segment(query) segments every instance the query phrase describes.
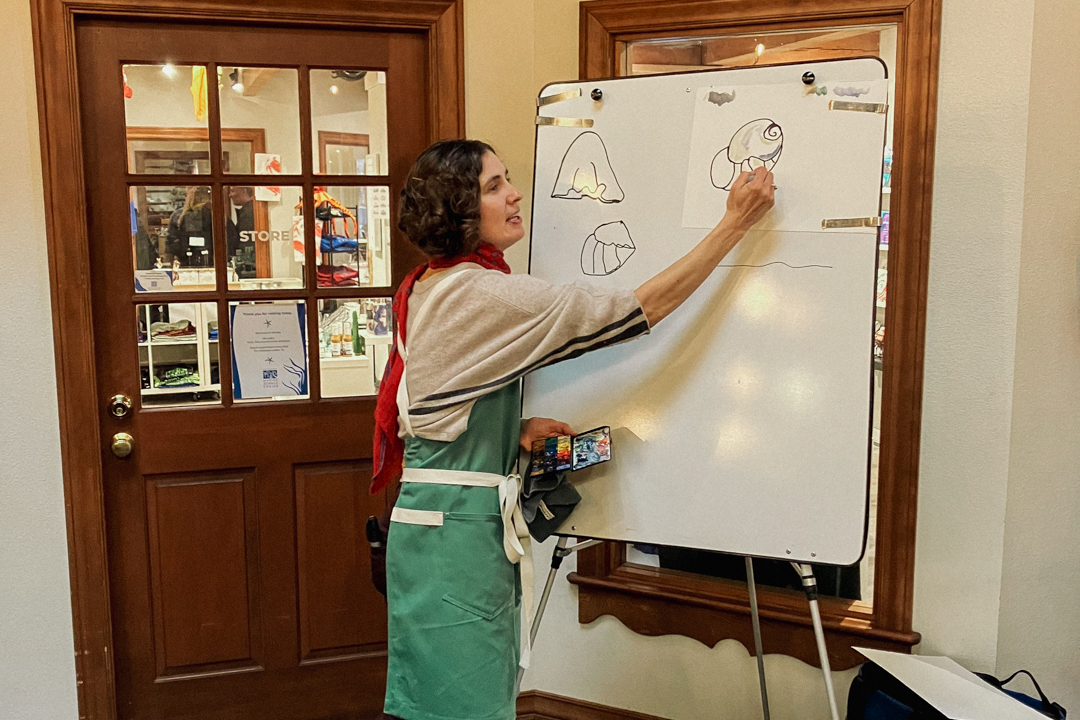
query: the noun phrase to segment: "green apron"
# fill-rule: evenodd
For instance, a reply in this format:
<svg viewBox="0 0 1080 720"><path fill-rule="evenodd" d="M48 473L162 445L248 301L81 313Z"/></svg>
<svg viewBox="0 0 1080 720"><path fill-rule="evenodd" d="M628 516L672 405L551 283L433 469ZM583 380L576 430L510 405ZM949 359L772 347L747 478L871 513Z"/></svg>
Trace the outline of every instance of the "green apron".
<svg viewBox="0 0 1080 720"><path fill-rule="evenodd" d="M513 720L521 637L521 589L518 566L509 560L504 545L504 527L498 488L404 481L394 512L408 521L393 521L388 536L386 560L388 611L388 677L384 712L406 720ZM505 477L515 470L520 429L520 391L517 382L480 398L473 407L466 431L451 443L405 437L405 467L486 473ZM437 518L426 525L424 517Z"/></svg>

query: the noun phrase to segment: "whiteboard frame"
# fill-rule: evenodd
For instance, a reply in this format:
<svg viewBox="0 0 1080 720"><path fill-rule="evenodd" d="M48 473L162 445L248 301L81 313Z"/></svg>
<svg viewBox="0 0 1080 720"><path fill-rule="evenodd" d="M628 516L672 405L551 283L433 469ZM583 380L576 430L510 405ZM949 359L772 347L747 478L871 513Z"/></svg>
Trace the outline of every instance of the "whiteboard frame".
<svg viewBox="0 0 1080 720"><path fill-rule="evenodd" d="M882 66L882 79L889 80L888 66L879 56L868 55L858 57L840 58L808 62L779 63L753 68L742 67L662 73L654 73L646 75L566 80L547 83L537 92L537 99L544 97L546 91L553 87L569 85L581 86L592 83L626 82L661 77L693 76L718 73L727 71L744 73L751 69L812 68L852 62L873 60ZM876 320L876 303L872 302L870 310L870 324L871 359L869 378L869 401L866 468L864 491L861 549L857 558L851 564L837 564L821 561L815 558L781 557L770 555L749 555L757 558L794 561L840 567L860 564L866 555L869 525L873 439L874 406L877 399L873 346L874 324ZM538 183L538 146L540 125L534 127L533 183L531 201L532 213L530 219L528 272L532 275L534 250L533 241L537 217L535 212ZM553 535L561 537L575 537L617 542L635 542L617 537L610 537L600 534L583 534L568 528L571 520L567 520ZM879 268L881 249L879 227L877 244L875 248L875 268ZM739 556L735 552L685 546L707 552L718 552ZM882 134L882 152L885 148L888 129L888 120ZM883 205L880 192L877 199L877 214L880 218ZM884 151L882 153L881 173L884 169ZM524 411L525 395L523 391L521 403ZM541 106L537 105L537 118ZM618 452L613 445L612 454ZM586 94L582 88L582 98Z"/></svg>

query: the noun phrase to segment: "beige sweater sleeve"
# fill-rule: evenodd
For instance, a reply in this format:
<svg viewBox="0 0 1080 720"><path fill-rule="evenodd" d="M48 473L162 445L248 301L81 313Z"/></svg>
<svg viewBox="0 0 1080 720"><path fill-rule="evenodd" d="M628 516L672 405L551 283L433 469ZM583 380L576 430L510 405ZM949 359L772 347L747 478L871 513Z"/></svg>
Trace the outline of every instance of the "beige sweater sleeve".
<svg viewBox="0 0 1080 720"><path fill-rule="evenodd" d="M408 346L407 382L410 420L414 433L424 438L451 442L466 429L469 411L476 399L516 381L534 370L649 333L648 321L633 291L605 292L583 284L555 285L528 275L510 275L465 264L458 279L424 313L416 328L406 327ZM450 274L445 273L417 285L410 300L409 317L415 317L431 288Z"/></svg>

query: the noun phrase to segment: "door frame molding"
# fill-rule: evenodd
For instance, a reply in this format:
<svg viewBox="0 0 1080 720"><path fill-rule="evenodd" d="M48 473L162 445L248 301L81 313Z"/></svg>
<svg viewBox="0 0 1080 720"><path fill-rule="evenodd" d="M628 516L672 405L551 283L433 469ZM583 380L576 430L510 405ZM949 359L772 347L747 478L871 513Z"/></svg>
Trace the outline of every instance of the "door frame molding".
<svg viewBox="0 0 1080 720"><path fill-rule="evenodd" d="M431 141L465 134L463 0L324 0L316 6L300 0L266 0L255 5L241 0L203 0L181 3L171 0L31 0L31 5L54 341L79 710L84 720L114 720L116 709L103 492L101 406L95 375L88 231L75 36L77 22L90 19L129 21L189 22L416 31L427 34L430 83L428 127Z"/></svg>

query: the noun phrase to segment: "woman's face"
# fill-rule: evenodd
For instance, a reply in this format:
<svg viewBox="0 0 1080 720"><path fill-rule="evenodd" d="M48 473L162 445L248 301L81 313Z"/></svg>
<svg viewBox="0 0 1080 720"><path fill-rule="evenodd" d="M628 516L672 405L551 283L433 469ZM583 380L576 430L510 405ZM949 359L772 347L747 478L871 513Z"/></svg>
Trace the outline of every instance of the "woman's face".
<svg viewBox="0 0 1080 720"><path fill-rule="evenodd" d="M490 244L504 251L524 236L524 229L520 213L521 194L510 182L506 168L494 153L488 152L483 156L483 165L479 180L480 184L480 221L479 232L480 240Z"/></svg>

